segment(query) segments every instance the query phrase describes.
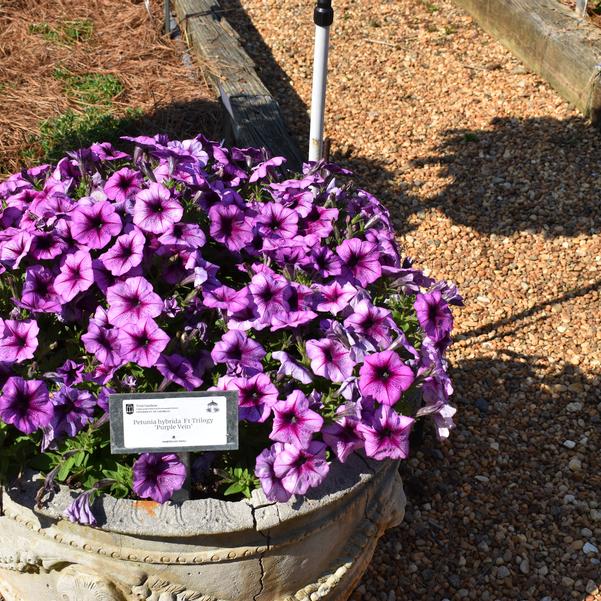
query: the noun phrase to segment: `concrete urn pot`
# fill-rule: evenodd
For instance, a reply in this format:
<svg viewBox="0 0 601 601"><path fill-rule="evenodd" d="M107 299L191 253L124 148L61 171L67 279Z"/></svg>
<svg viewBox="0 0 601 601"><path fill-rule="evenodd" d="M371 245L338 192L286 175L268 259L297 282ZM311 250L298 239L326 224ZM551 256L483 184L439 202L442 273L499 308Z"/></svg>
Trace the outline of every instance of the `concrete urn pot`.
<svg viewBox="0 0 601 601"><path fill-rule="evenodd" d="M399 524L404 516L405 498L395 462L372 462L354 454L345 464L333 464L327 481L301 500L293 498L287 503L269 503L261 491L255 491L251 500L232 502L210 499L160 504L147 501L120 500L107 496L97 499L93 507L99 526L89 527L71 523L61 516L75 495L64 487L39 509L35 508L35 495L41 483L30 479L3 491L0 524L0 593L9 601L299 601L313 600L341 601L347 599L369 563L378 539L386 529Z"/></svg>

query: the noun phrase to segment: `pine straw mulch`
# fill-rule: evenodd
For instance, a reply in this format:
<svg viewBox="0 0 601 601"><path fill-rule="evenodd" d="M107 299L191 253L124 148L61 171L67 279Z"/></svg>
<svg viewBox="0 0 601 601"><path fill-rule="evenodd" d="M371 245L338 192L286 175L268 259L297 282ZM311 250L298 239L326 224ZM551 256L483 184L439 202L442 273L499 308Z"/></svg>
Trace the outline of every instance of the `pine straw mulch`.
<svg viewBox="0 0 601 601"><path fill-rule="evenodd" d="M20 169L25 164L46 158L39 139L40 126L44 120L56 118L70 111L76 114L107 111L107 106L91 105L65 92L65 81L57 76L57 69L74 77L90 74L114 75L124 88L108 104L111 115L122 117L134 108L139 110L135 120L136 130L150 134L160 131L176 136L193 135L201 131L210 136L216 135L220 113L212 92L202 74L208 65L184 64L180 45L162 34L162 1L152 0L148 11L144 2L132 0L96 0L92 2L77 0L4 0L0 5L0 166L0 174Z"/></svg>

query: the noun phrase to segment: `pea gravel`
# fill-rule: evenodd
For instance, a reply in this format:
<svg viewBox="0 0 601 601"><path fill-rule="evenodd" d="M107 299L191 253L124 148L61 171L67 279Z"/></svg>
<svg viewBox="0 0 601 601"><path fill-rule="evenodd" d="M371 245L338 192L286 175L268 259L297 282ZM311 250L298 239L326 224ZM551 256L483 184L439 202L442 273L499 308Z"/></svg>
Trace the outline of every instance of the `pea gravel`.
<svg viewBox="0 0 601 601"><path fill-rule="evenodd" d="M449 444L438 446L430 433L401 469L408 498L406 521L382 539L367 573L352 596L353 601L532 600L538 601L601 600L601 462L600 458L601 278L601 138L549 87L483 31L466 14L446 0L334 0L336 15L332 32L326 125L333 158L352 168L365 188L379 195L391 209L406 254L415 257L435 275L456 281L466 298L466 308L456 311L456 342L450 354L459 419ZM229 21L234 25L265 82L280 103L288 125L306 151L312 56L312 3L289 0L222 0Z"/></svg>

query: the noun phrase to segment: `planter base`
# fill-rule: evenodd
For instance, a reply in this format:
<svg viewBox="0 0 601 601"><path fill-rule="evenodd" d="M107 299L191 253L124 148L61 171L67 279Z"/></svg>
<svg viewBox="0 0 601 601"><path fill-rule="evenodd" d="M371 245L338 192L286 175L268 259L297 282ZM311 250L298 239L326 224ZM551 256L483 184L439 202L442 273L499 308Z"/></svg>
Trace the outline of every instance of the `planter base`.
<svg viewBox="0 0 601 601"><path fill-rule="evenodd" d="M102 527L94 528L75 525L59 517L72 498L63 488L45 509L32 510L37 483L29 481L22 489L11 489L3 495L5 515L0 518L0 592L7 601L311 601L345 601L370 563L378 538L388 528L398 524L404 516L405 498L395 462L377 464L354 456L345 466L335 465L326 484L305 499L284 504L269 503L259 491L250 502L229 503L212 499L164 505L103 498L93 507Z"/></svg>

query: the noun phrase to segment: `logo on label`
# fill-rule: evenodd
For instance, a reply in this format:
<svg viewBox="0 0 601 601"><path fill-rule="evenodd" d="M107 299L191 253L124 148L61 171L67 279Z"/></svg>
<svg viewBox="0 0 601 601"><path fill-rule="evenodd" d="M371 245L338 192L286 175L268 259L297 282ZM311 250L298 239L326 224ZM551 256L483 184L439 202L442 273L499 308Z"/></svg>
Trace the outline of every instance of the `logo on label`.
<svg viewBox="0 0 601 601"><path fill-rule="evenodd" d="M134 413L134 405L133 403L129 404L129 403L125 405L126 413L126 414L131 415Z"/></svg>
<svg viewBox="0 0 601 601"><path fill-rule="evenodd" d="M218 404L214 401L210 401L207 406L206 411L209 413L215 413L220 411Z"/></svg>

